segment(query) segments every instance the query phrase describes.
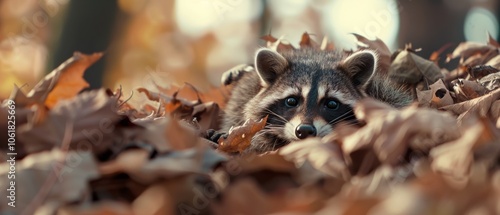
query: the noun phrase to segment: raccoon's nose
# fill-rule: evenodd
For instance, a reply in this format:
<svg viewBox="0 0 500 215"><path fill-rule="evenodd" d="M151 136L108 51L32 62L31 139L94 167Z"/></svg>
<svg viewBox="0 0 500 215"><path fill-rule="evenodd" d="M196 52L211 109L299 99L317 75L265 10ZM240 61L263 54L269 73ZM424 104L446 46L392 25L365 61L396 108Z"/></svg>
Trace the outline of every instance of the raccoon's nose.
<svg viewBox="0 0 500 215"><path fill-rule="evenodd" d="M298 126L297 127L295 131L295 134L297 138L302 139L312 136L316 136L316 130L314 126L307 124L301 124Z"/></svg>

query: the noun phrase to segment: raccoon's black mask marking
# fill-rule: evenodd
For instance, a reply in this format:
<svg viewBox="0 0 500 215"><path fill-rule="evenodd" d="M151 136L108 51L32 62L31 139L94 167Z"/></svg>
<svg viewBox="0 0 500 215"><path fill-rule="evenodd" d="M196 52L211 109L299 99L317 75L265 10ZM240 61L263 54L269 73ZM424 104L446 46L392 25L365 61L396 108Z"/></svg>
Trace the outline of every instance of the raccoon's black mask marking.
<svg viewBox="0 0 500 215"><path fill-rule="evenodd" d="M244 73L235 85L224 116L223 130L227 131L232 126L240 125L247 119L259 120L269 114L267 126L253 138L251 150L258 151L265 151L274 149L293 141L312 136L325 136L332 131L333 125L341 121L353 122L355 120L352 108L355 103L366 95L365 91L371 80L376 69L377 61L376 55L370 51L360 51L346 58L342 53L333 51L320 51L309 49L288 51L281 53L268 49L261 49L256 53L255 62L256 71ZM231 74L224 76L232 77L237 75Z"/></svg>

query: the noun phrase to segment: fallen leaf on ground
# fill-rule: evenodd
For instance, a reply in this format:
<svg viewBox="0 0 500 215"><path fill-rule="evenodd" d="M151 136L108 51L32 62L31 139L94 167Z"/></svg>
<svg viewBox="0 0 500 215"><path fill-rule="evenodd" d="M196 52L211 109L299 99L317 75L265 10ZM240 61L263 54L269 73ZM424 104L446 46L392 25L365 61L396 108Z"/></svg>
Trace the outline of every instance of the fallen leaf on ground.
<svg viewBox="0 0 500 215"><path fill-rule="evenodd" d="M248 119L243 125L235 127L229 130L227 138L220 138L218 141L219 146L218 150L228 153L240 152L241 153L251 145L251 141L254 135L256 134L264 128L267 122L267 116L259 121L255 121Z"/></svg>

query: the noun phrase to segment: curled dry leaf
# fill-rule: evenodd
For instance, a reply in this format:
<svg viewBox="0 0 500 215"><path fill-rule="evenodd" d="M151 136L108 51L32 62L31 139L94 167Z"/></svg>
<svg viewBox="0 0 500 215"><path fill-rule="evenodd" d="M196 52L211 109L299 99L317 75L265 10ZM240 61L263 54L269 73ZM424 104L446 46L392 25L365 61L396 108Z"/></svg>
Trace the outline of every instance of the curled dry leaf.
<svg viewBox="0 0 500 215"><path fill-rule="evenodd" d="M452 45L452 43L447 43L438 50L433 52L429 58L430 61L432 61L438 65L439 57L442 53Z"/></svg>
<svg viewBox="0 0 500 215"><path fill-rule="evenodd" d="M490 66L498 70L500 69L500 55L498 55L494 57L489 60L489 61L485 63L485 65Z"/></svg>
<svg viewBox="0 0 500 215"><path fill-rule="evenodd" d="M58 101L72 98L84 88L88 87L88 83L83 78L83 74L86 69L102 57L103 53L95 53L91 55L85 55L75 51L74 55L49 74L44 77L28 94L29 98L38 103L44 103L47 107L52 108L56 105Z"/></svg>
<svg viewBox="0 0 500 215"><path fill-rule="evenodd" d="M164 107L166 113L177 119L182 119L188 122L196 121L196 125L200 133L202 133L209 129L218 129L219 121L219 106L213 102L209 102L203 103L197 90L190 85L185 85L185 87L173 91L172 96L164 95L166 94L152 92L144 88L137 88L139 92L145 93L150 100L160 102ZM165 88L161 91L167 90Z"/></svg>
<svg viewBox="0 0 500 215"><path fill-rule="evenodd" d="M279 150L279 153L289 160L293 160L297 164L301 166L306 162L310 163L315 168L333 177L340 178L346 180L350 178L350 173L347 167L342 150L339 145L329 136L323 138L311 138L300 141L293 142Z"/></svg>
<svg viewBox="0 0 500 215"><path fill-rule="evenodd" d="M498 41L495 40L495 37L494 39L488 31L488 45L491 45L495 47L500 48L500 43L499 45Z"/></svg>
<svg viewBox="0 0 500 215"><path fill-rule="evenodd" d="M450 83L453 85L453 89L455 93L455 98L457 102L467 101L468 100L472 99L477 98L483 95L487 92L487 89L478 83L474 81L471 81L462 79L458 79Z"/></svg>
<svg viewBox="0 0 500 215"><path fill-rule="evenodd" d="M250 119L246 121L243 125L237 127L231 128L228 134L228 138L220 138L218 141L219 146L218 150L228 153L242 152L246 149L251 145L251 141L254 135L265 127L268 116L258 121L254 121Z"/></svg>
<svg viewBox="0 0 500 215"><path fill-rule="evenodd" d="M278 51L278 52L286 50L295 50L295 48L287 41L282 38L284 37L281 37L278 39L269 34L262 37L260 38L263 40L267 42L267 47L274 50Z"/></svg>
<svg viewBox="0 0 500 215"><path fill-rule="evenodd" d="M459 125L462 124L463 119L469 117L474 114L478 114L481 116L486 116L492 107L493 103L500 99L500 89L491 92L487 94L477 98L459 103L446 106L439 109L445 110L458 115L457 122Z"/></svg>
<svg viewBox="0 0 500 215"><path fill-rule="evenodd" d="M309 48L318 49L319 47L319 46L316 42L311 39L311 34L310 34L306 32L305 31L302 35L301 40L299 43L300 48L303 49Z"/></svg>
<svg viewBox="0 0 500 215"><path fill-rule="evenodd" d="M458 137L456 123L455 119L449 114L436 111L436 110L419 108L412 106L402 110L398 110L391 108L386 105L372 99L364 99L356 105L354 110L357 118L364 120L367 124L357 132L341 139L342 143L342 147L345 153L351 153L352 149L360 145L365 145L373 147L375 154L382 163L394 164L398 163L406 151L408 147L420 151L427 151L434 146ZM430 120L435 123L429 124Z"/></svg>
<svg viewBox="0 0 500 215"><path fill-rule="evenodd" d="M389 71L389 75L400 83L415 84L421 81L422 77L426 83L434 83L439 79L443 78L440 68L433 62L425 59L408 50L402 50L396 57L390 66Z"/></svg>
<svg viewBox="0 0 500 215"><path fill-rule="evenodd" d="M467 66L467 71L473 80L481 79L482 78L493 73L495 73L499 72L499 70L493 67L486 65L478 65L480 66L468 67ZM496 55L499 56L500 56L500 55Z"/></svg>
<svg viewBox="0 0 500 215"><path fill-rule="evenodd" d="M498 72L486 76L480 79L479 78L479 83L487 89L491 91L500 88L500 72Z"/></svg>
<svg viewBox="0 0 500 215"><path fill-rule="evenodd" d="M453 104L454 102L448 90L442 80L441 79L429 86L430 90L422 91L417 90L417 96L418 102L420 107L430 107L437 108Z"/></svg>

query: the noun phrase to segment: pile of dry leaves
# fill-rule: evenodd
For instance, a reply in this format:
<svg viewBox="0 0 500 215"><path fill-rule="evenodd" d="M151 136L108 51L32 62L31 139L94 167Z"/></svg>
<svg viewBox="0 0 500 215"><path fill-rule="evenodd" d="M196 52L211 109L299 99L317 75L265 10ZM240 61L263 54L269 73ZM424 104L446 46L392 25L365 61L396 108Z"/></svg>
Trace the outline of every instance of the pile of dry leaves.
<svg viewBox="0 0 500 215"><path fill-rule="evenodd" d="M277 151L259 155L243 153L253 135L265 126L266 119L256 122L251 121L232 130L228 136L214 143L204 138L211 129L216 129L229 89L220 87L204 93L187 84L179 88L138 89L138 96L146 96L151 102L143 104L132 104L119 88L115 91L104 89L79 92L89 85L81 78L85 69L100 58L102 54L84 55L78 53L48 75L27 94L15 87L9 100L15 103L16 145L1 144L0 182L2 189L10 186L8 153L15 152L15 208L8 205L12 199L0 197L0 210L7 214L96 214L385 214L500 214L500 45L491 38L489 44L461 43L447 59L461 58L459 65L453 72L442 69L437 63L445 48L436 52L427 60L409 46L392 54L383 42L356 35L360 49L375 49L379 53L382 70L395 80L412 88L418 98L414 105L403 109L396 109L370 99L361 101L353 110L363 126L340 124L331 135L292 143ZM326 39L318 45L305 33L299 46L324 50L335 49ZM270 46L279 49L294 49L287 41L269 36L262 37ZM5 131L11 103L5 100L0 110L0 127ZM3 131L0 138L7 141L8 137Z"/></svg>

